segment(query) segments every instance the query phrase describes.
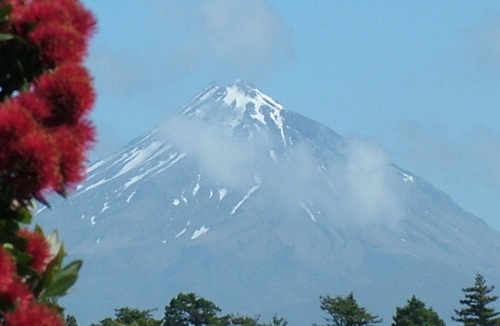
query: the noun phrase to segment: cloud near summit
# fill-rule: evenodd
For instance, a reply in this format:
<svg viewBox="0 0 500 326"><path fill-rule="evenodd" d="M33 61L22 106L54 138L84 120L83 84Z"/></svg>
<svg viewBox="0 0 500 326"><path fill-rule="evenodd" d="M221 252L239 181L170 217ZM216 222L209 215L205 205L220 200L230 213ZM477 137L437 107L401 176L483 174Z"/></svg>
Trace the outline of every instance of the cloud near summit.
<svg viewBox="0 0 500 326"><path fill-rule="evenodd" d="M231 132L221 123L210 123L178 117L171 117L161 127L162 136L169 140L182 151L196 160L200 167L203 175L232 189L244 193L257 184L264 198L269 198L283 210L297 211L297 205L312 205L329 216L344 216L345 222L360 227L369 227L377 225L394 226L404 216L399 189L402 183L398 173L396 173L386 152L376 141L361 139L350 139L343 159L334 162L327 168L322 168L309 142L300 142L293 145L293 149L277 159L272 159L273 155L268 146L269 134L265 131L245 139L239 139L231 136Z"/></svg>
<svg viewBox="0 0 500 326"><path fill-rule="evenodd" d="M252 71L257 70L261 73L270 70L278 60L292 56L293 48L288 29L283 21L265 0L205 0L187 4L177 1L170 1L168 7L175 11L169 11L164 18L177 22L172 27L179 31L179 37L173 45L172 54L169 58L169 63L175 69L197 69L217 66L217 69L229 70L238 73L240 77L252 77ZM183 17L175 17L176 12Z"/></svg>

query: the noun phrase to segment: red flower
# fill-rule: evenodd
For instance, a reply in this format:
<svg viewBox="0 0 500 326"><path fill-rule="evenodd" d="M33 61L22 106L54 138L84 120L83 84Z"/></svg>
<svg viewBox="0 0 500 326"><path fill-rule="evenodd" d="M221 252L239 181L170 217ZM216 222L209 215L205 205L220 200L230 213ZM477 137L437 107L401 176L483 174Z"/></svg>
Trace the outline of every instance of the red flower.
<svg viewBox="0 0 500 326"><path fill-rule="evenodd" d="M12 283L14 278L15 268L14 262L12 257L9 252L0 247L0 297L2 292L6 292Z"/></svg>
<svg viewBox="0 0 500 326"><path fill-rule="evenodd" d="M32 130L36 126L36 122L30 114L18 103L12 102L8 102L4 104L0 104L0 143L2 147L9 142L18 138Z"/></svg>
<svg viewBox="0 0 500 326"><path fill-rule="evenodd" d="M83 180L85 175L86 169L84 164L86 158L85 153L90 147L94 140L94 129L90 122L82 119L76 126L64 126L56 129L52 134L53 139L58 151L60 154L59 168L65 184L65 186L75 184ZM57 189L61 191L65 189Z"/></svg>
<svg viewBox="0 0 500 326"><path fill-rule="evenodd" d="M42 98L46 99L51 106L52 112L51 116L46 122L48 126L54 127L65 124L75 124L85 115L89 112L93 105L95 100L95 94L92 82L92 78L86 69L82 66L75 64L65 64L60 66L52 73L48 73L41 76L35 85L35 93Z"/></svg>
<svg viewBox="0 0 500 326"><path fill-rule="evenodd" d="M44 236L38 233L31 231L27 229L23 229L18 231L18 235L26 239L27 241L27 245L25 251L31 256L31 260L30 264L33 269L39 273L43 272L46 268L52 258L50 254L50 248Z"/></svg>
<svg viewBox="0 0 500 326"><path fill-rule="evenodd" d="M92 13L88 10L77 0L42 0L34 1L10 0L13 10L12 14L14 23L20 31L28 31L33 25L58 23L57 24L70 26L80 33L86 38L90 36L95 30L96 24L96 20Z"/></svg>
<svg viewBox="0 0 500 326"><path fill-rule="evenodd" d="M96 19L92 13L82 5L80 1L74 0L46 0L58 4L66 9L70 17L73 28L83 34L85 38L89 37L95 32L97 23Z"/></svg>
<svg viewBox="0 0 500 326"><path fill-rule="evenodd" d="M13 102L21 106L30 112L33 117L39 122L41 122L49 118L51 113L50 107L45 99L31 92L23 92L13 99Z"/></svg>
<svg viewBox="0 0 500 326"><path fill-rule="evenodd" d="M34 298L34 297L28 286L22 279L18 278L14 278L8 289L0 295L0 297L10 303L15 304L18 309L26 308Z"/></svg>
<svg viewBox="0 0 500 326"><path fill-rule="evenodd" d="M22 309L17 309L13 312L5 314L5 326L64 326L65 324L60 315L55 311L44 305L34 303Z"/></svg>
<svg viewBox="0 0 500 326"><path fill-rule="evenodd" d="M40 48L40 59L48 68L52 68L59 64L67 62L79 62L83 60L86 55L87 44L87 40L84 36L69 25L55 24L41 24L35 27L28 35L28 39Z"/></svg>
<svg viewBox="0 0 500 326"><path fill-rule="evenodd" d="M56 65L68 61L80 62L86 54L88 39L95 29L96 21L92 13L82 6L80 2L75 0L40 0L26 2L18 1L14 1L12 16L14 28L20 35L39 47L41 51L40 58L48 68L52 68Z"/></svg>
<svg viewBox="0 0 500 326"><path fill-rule="evenodd" d="M48 188L53 188L55 185L60 183L60 177L58 169L58 155L54 148L53 144L47 133L38 125L29 112L16 103L8 103L0 107L0 144L2 144L2 149L0 152L0 179L2 183L9 185L17 196L23 198L28 198L33 194L37 194Z"/></svg>

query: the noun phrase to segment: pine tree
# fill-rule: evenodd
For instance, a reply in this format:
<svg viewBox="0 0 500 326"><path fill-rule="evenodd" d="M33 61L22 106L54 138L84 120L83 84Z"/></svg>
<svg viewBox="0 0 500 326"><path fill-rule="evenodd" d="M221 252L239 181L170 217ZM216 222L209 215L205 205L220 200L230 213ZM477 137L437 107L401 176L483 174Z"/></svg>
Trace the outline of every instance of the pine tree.
<svg viewBox="0 0 500 326"><path fill-rule="evenodd" d="M488 307L489 304L497 300L499 296L492 295L488 295L494 290L494 286L487 286L484 277L480 274L476 274L474 286L465 288L462 289L466 298L459 301L464 307L459 310L455 309L456 317L452 317L452 319L466 326L496 326L500 325L500 312L496 312L494 308Z"/></svg>
<svg viewBox="0 0 500 326"><path fill-rule="evenodd" d="M392 326L423 326L421 325L430 326L445 326L444 322L432 308L427 308L424 303L413 295L407 302L407 304L403 307L397 307L395 316L393 316L393 321Z"/></svg>
<svg viewBox="0 0 500 326"><path fill-rule="evenodd" d="M363 307L359 306L354 297L352 292L345 297L339 296L332 298L329 295L320 297L321 305L321 309L330 315L324 319L328 322L327 326L365 326L378 324L382 321L379 317L370 313Z"/></svg>

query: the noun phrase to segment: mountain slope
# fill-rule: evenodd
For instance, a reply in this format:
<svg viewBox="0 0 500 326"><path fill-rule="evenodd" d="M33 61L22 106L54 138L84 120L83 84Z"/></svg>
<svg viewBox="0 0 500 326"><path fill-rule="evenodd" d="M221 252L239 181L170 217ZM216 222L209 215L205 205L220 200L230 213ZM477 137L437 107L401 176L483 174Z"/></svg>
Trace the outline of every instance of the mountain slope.
<svg viewBox="0 0 500 326"><path fill-rule="evenodd" d="M500 280L500 235L478 218L462 210L446 195L419 177L392 164L387 154L375 143L365 140L347 140L325 126L286 109L272 98L243 82L238 81L227 87L210 85L158 127L128 144L120 152L94 164L88 169L88 177L69 201L55 200L53 211L41 210L36 218L46 226L59 229L70 253L86 260L81 279L67 301L70 311L86 323L110 315L114 308L126 305L163 308L176 293L193 291L214 301L226 312L249 314L283 314L296 326L320 320L319 295L327 293L333 295L354 291L360 302L389 321L391 314L413 294L420 296L447 319L457 305L461 287L471 282L474 272L480 272L493 282Z"/></svg>

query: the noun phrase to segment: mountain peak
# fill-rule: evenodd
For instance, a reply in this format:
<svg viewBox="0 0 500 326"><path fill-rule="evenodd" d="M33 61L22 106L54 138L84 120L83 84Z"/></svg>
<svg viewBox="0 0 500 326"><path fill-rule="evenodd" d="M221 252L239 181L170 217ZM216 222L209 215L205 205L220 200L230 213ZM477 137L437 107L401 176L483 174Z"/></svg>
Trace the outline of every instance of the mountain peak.
<svg viewBox="0 0 500 326"><path fill-rule="evenodd" d="M273 99L248 83L244 81L237 79L234 83L229 86L225 88L224 96L222 100L226 105L231 106L238 108L246 109L249 104L253 104L253 108L256 110L263 106L267 106L279 111L283 110L283 106L278 103Z"/></svg>
<svg viewBox="0 0 500 326"><path fill-rule="evenodd" d="M223 124L232 128L241 127L245 122L252 122L252 126L256 123L260 126L266 126L278 131L285 145L287 144L284 128L284 117L282 113L286 111L284 107L272 98L251 85L250 83L238 79L233 83L226 87L221 87L214 83L210 84L181 109L183 115L190 118L194 117L212 120L213 119L223 121Z"/></svg>
<svg viewBox="0 0 500 326"><path fill-rule="evenodd" d="M500 283L500 234L488 228L486 224L458 207L451 199L422 179L392 164L384 152L372 144L345 140L329 128L292 111L285 110L271 98L243 81L239 80L226 87L209 84L155 134L150 132L131 142L119 152L93 165L88 171L88 177L71 200L53 202L53 211L41 209L36 217L48 229L56 228L66 234L68 251L86 262L71 309L87 318L97 318L113 310L114 304L155 306L165 300L165 294L188 290L212 297L228 310L253 313L282 313L295 325L306 325L311 312L317 305L317 298L327 289L333 293L360 292L377 313L390 318L393 308L415 290L441 312L451 311L465 279L478 270ZM91 314L80 302L92 302Z"/></svg>

